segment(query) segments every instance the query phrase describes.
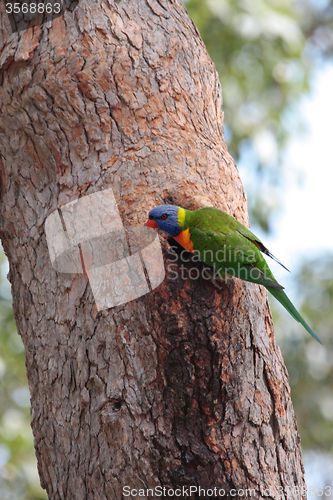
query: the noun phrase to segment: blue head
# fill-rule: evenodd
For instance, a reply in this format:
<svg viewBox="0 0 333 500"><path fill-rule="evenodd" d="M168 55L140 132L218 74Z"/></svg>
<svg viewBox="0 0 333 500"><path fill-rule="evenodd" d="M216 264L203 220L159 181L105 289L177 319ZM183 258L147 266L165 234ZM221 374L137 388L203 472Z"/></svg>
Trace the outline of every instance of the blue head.
<svg viewBox="0 0 333 500"><path fill-rule="evenodd" d="M182 230L179 221L179 215L180 207L173 205L160 205L150 210L149 214L149 218L147 222L148 227L158 228L165 231L172 236L178 236Z"/></svg>

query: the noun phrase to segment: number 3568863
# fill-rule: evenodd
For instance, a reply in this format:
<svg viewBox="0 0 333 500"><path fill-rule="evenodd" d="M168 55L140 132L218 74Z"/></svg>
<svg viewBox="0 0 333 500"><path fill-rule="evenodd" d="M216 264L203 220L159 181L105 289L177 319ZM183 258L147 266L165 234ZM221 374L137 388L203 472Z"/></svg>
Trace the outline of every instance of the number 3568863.
<svg viewBox="0 0 333 500"><path fill-rule="evenodd" d="M6 13L11 14L17 14L21 13L26 14L34 14L45 13L52 14L50 13L59 14L61 10L61 4L59 3L42 2L28 3L20 3L14 2L16 3L6 3Z"/></svg>

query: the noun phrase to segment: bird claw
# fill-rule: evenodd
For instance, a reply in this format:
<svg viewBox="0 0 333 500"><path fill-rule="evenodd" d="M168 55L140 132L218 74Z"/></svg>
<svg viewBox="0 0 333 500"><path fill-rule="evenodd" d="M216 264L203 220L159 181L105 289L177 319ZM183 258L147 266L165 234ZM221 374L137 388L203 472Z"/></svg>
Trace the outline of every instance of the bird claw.
<svg viewBox="0 0 333 500"><path fill-rule="evenodd" d="M226 283L230 277L232 276L227 273L226 272L224 276L222 275L221 277L220 273L217 273L213 268L207 267L206 266L205 271L210 278L210 279L214 286L220 290L224 289L223 288L223 284Z"/></svg>

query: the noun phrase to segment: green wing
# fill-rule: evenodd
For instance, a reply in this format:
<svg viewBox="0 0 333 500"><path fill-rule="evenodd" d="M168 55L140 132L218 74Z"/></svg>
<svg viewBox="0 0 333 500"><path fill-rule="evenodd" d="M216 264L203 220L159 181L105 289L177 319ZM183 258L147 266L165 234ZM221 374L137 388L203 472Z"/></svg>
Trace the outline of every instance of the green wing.
<svg viewBox="0 0 333 500"><path fill-rule="evenodd" d="M248 240L239 232L225 230L223 233L221 231L203 230L198 228L190 229L191 239L193 243L193 247L201 261L211 266L223 277L227 274L237 277L244 280L274 288L283 288L277 282L264 259L255 244Z"/></svg>
<svg viewBox="0 0 333 500"><path fill-rule="evenodd" d="M251 231L236 220L232 218L236 223L235 226L236 226L235 230L240 232L243 236L254 244L260 251L268 256L274 260L278 263L285 269L289 272L290 272L281 262L281 261L274 256L263 244Z"/></svg>
<svg viewBox="0 0 333 500"><path fill-rule="evenodd" d="M268 251L261 242L252 232L231 216L213 207L207 207L193 212L188 212L188 225L193 246L200 259L207 264L214 267L218 271L221 276L228 274L232 275L244 280L275 288L284 288L278 284L261 253L264 249L269 255Z"/></svg>

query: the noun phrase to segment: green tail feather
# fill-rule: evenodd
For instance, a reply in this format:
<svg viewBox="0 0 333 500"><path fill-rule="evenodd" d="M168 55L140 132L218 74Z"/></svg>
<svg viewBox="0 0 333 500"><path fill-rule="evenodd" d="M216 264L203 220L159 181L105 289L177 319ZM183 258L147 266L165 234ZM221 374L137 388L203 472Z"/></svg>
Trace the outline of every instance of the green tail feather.
<svg viewBox="0 0 333 500"><path fill-rule="evenodd" d="M271 287L266 287L270 292L285 308L296 321L300 322L309 333L321 344L323 343L321 341L305 321L289 299L286 294L282 289L273 288Z"/></svg>

